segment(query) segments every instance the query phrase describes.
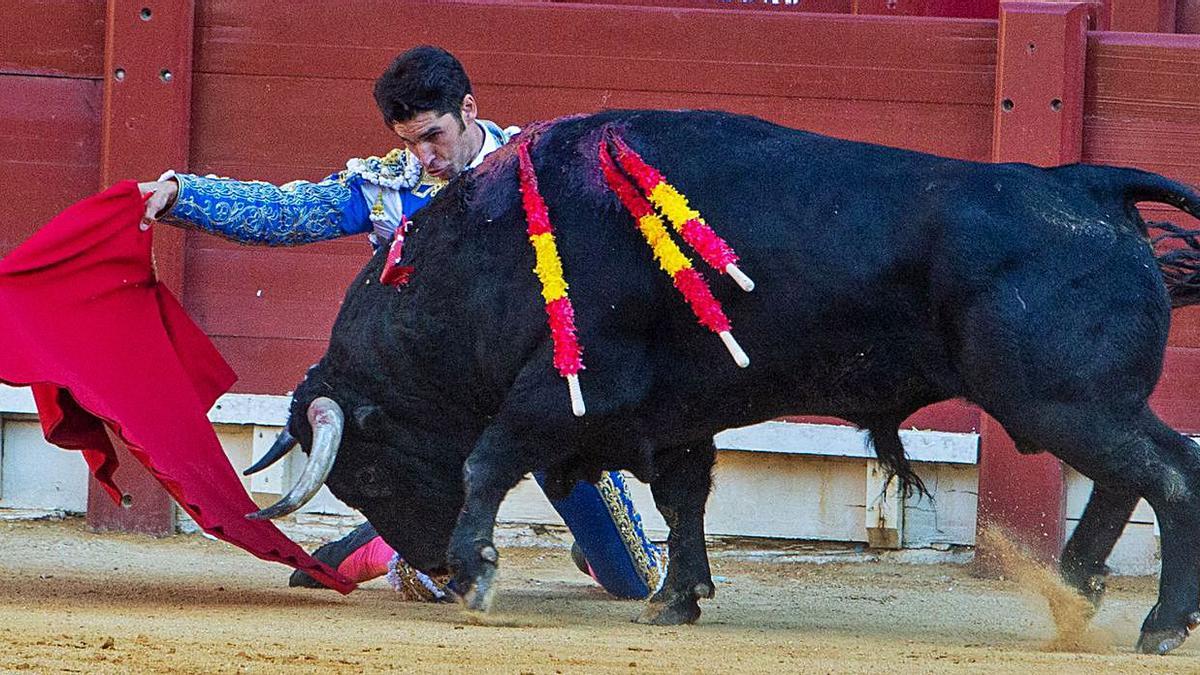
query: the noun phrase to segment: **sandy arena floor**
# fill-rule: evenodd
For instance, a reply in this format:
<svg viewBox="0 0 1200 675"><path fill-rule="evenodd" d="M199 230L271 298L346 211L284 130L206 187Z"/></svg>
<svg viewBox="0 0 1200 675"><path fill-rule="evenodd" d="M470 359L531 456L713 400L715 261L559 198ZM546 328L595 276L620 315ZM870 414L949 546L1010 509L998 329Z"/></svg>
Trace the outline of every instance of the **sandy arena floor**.
<svg viewBox="0 0 1200 675"><path fill-rule="evenodd" d="M975 580L964 567L944 565L751 563L723 557L714 560L714 575L720 575L716 600L707 602L700 625L674 628L646 627L629 623L640 603L610 599L573 568L565 549L502 549L502 585L492 626L469 624L456 606L402 603L380 579L349 595L285 588L286 568L256 559L230 546L191 535L158 540L138 536L91 534L78 519L64 522L0 522L0 671L111 673L142 672L496 672L500 673L791 672L1123 672L1200 672L1200 637L1165 658L1131 653L1141 619L1154 601L1153 579L1116 580L1105 606L1081 641L1088 652L1056 652L1055 631L1045 599L1028 595L1017 582Z"/></svg>

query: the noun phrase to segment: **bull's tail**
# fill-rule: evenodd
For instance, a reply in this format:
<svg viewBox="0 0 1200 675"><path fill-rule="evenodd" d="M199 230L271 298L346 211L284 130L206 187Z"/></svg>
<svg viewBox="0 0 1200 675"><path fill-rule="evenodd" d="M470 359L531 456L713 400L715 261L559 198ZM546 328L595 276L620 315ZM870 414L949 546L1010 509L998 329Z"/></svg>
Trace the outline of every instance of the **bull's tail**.
<svg viewBox="0 0 1200 675"><path fill-rule="evenodd" d="M870 425L868 428L877 457L888 476L889 481L894 479L899 481L899 491L906 500L915 494L924 496L932 500L932 496L921 479L916 473L906 455L896 426L888 424Z"/></svg>
<svg viewBox="0 0 1200 675"><path fill-rule="evenodd" d="M1164 221L1147 222L1148 227L1161 232L1153 237L1152 242L1156 246L1163 241L1177 242L1156 257L1170 296L1172 307L1176 308L1200 303L1200 242L1197 238L1200 234L1200 230L1188 230Z"/></svg>
<svg viewBox="0 0 1200 675"><path fill-rule="evenodd" d="M1145 222L1145 232L1159 253L1156 257L1165 281L1173 308L1200 303L1200 229L1186 229L1169 222ZM1116 174L1117 188L1123 198L1125 207L1136 222L1143 223L1134 206L1139 202L1152 202L1170 205L1200 220L1200 193L1191 187L1156 174L1133 169L1122 169Z"/></svg>

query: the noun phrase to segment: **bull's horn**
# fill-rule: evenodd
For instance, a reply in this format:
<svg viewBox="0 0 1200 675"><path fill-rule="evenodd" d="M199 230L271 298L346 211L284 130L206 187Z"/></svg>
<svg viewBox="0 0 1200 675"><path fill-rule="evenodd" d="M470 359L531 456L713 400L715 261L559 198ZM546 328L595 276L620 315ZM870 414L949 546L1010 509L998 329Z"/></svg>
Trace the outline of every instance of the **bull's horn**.
<svg viewBox="0 0 1200 675"><path fill-rule="evenodd" d="M269 467L285 456L299 444L286 427L278 435L270 449L254 464L243 471L243 475L248 476L259 472Z"/></svg>
<svg viewBox="0 0 1200 675"><path fill-rule="evenodd" d="M319 397L312 402L308 409L308 418L313 431L313 443L308 461L292 489L274 505L247 515L249 519L258 520L278 518L296 511L313 498L324 483L336 459L344 425L344 415L339 405L329 398Z"/></svg>

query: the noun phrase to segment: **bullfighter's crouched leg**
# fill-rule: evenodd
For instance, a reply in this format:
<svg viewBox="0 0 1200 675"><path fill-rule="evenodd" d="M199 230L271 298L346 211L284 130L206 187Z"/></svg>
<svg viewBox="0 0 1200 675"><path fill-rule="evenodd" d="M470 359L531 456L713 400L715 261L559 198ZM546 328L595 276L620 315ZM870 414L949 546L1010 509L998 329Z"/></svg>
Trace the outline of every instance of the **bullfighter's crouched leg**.
<svg viewBox="0 0 1200 675"><path fill-rule="evenodd" d="M1110 571L1105 563L1140 499L1136 493L1095 484L1091 496L1080 521L1063 551L1060 564L1060 573L1066 582L1089 600L1095 609L1099 609L1105 592L1105 580Z"/></svg>
<svg viewBox="0 0 1200 675"><path fill-rule="evenodd" d="M670 528L668 543L669 561L666 579L662 587L650 600L636 622L658 625L672 625L695 622L701 614L698 598L712 598L715 590L710 571L704 535L704 512L711 485L711 473L715 457L715 447L710 439L705 443L675 449L661 459L665 468L651 486L656 505Z"/></svg>
<svg viewBox="0 0 1200 675"><path fill-rule="evenodd" d="M511 435L497 423L484 431L465 463L463 471L465 501L452 534L447 559L454 576L448 589L458 596L469 611L488 612L494 599L499 556L493 540L496 516L502 500L532 467L516 464L520 454Z"/></svg>
<svg viewBox="0 0 1200 675"><path fill-rule="evenodd" d="M578 481L565 498L550 501L572 533L577 547L585 560L580 570L592 574L608 593L620 598L645 598L658 589L662 578L662 560L658 547L646 537L640 519L620 472L605 472L596 484ZM545 488L546 475L539 471L534 477Z"/></svg>
<svg viewBox="0 0 1200 675"><path fill-rule="evenodd" d="M342 538L322 545L312 552L313 557L331 567L353 581L359 583L385 575L394 552L379 536L374 527L368 522L363 522ZM326 587L298 568L292 572L289 578L288 586L320 589Z"/></svg>

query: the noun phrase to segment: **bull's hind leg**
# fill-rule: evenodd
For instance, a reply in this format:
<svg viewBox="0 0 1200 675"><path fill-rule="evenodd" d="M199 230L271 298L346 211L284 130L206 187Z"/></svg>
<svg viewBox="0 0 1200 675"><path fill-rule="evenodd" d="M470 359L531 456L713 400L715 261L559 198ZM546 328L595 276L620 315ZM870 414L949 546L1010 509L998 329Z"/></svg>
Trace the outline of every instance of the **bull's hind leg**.
<svg viewBox="0 0 1200 675"><path fill-rule="evenodd" d="M500 504L509 491L516 485L530 468L517 465L519 454L511 436L498 425L493 425L484 432L464 465L465 501L451 537L447 559L455 575L449 588L462 599L468 610L484 612L489 610L494 598L499 555L493 541L495 521Z"/></svg>
<svg viewBox="0 0 1200 675"><path fill-rule="evenodd" d="M672 450L666 455L658 458L664 465L661 474L651 485L656 505L670 528L668 542L669 561L666 579L661 588L652 596L636 622L659 625L672 625L695 622L701 614L698 598L712 598L715 588L711 577L704 536L704 510L711 486L711 473L715 456L715 446L710 438L704 443Z"/></svg>
<svg viewBox="0 0 1200 675"><path fill-rule="evenodd" d="M1094 495L1087 530L1073 539L1064 555L1066 565L1087 570L1087 564L1103 564L1103 557L1115 541L1120 528L1116 521L1126 519L1136 495L1146 499L1157 513L1162 535L1162 568L1158 601L1144 622L1137 648L1146 653L1165 653L1180 645L1200 621L1200 449L1193 442L1167 427L1146 408L1129 418L1115 418L1088 405L1082 408L1033 410L1023 419L1002 421L1035 446L1046 448L1101 486L1121 485L1126 494L1114 494L1110 488Z"/></svg>
<svg viewBox="0 0 1200 675"><path fill-rule="evenodd" d="M1115 489L1096 483L1080 521L1066 545L1061 556L1060 571L1065 581L1081 593L1098 609L1105 593L1105 579L1109 572L1105 563L1121 534L1139 499L1138 495L1125 489Z"/></svg>
<svg viewBox="0 0 1200 675"><path fill-rule="evenodd" d="M1141 652L1163 654L1182 644L1190 632L1200 626L1200 448L1194 442L1171 429L1155 418L1151 436L1162 461L1158 480L1153 483L1155 489L1145 497L1155 511L1161 531L1161 564L1160 591L1158 601L1143 623L1137 647Z"/></svg>

